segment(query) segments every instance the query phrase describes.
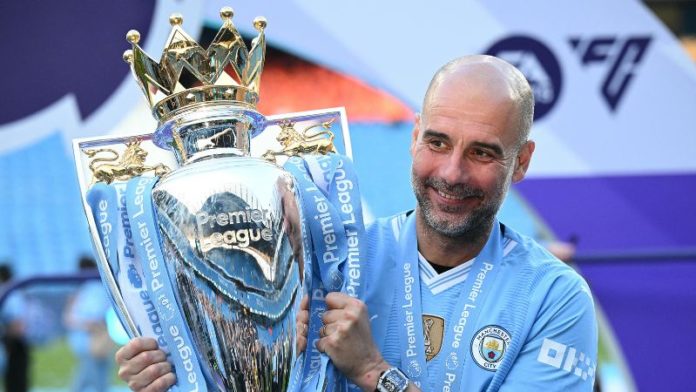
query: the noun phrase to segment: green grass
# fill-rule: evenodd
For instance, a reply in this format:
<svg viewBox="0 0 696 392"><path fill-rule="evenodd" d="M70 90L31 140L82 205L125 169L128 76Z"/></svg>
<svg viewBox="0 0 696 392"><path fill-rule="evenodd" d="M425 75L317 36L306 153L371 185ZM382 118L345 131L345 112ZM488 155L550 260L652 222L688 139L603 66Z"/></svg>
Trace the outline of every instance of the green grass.
<svg viewBox="0 0 696 392"><path fill-rule="evenodd" d="M65 339L59 339L47 345L35 347L32 350L30 377L32 388L67 388L71 385L72 381L73 372L76 366L77 361ZM126 385L116 377L116 367L114 366L112 377L112 385Z"/></svg>
<svg viewBox="0 0 696 392"><path fill-rule="evenodd" d="M31 386L36 387L48 388L58 387L68 387L71 383L73 370L76 365L76 360L64 338L50 344L33 348L30 367Z"/></svg>

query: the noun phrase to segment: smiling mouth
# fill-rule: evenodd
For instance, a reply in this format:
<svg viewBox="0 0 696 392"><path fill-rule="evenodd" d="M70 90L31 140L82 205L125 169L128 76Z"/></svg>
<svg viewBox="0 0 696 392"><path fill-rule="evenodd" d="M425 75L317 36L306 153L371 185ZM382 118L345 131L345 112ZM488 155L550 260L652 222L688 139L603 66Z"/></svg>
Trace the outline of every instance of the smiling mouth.
<svg viewBox="0 0 696 392"><path fill-rule="evenodd" d="M478 201L479 202L484 199L484 192L477 188L466 184L457 184L453 185L447 184L444 180L436 178L429 178L424 181L424 187L429 188L432 193L432 197L436 197L442 203L452 206L463 205Z"/></svg>
<svg viewBox="0 0 696 392"><path fill-rule="evenodd" d="M435 189L438 194L438 195L445 199L450 200L456 201L460 201L464 200L470 196L460 196L446 193L440 190Z"/></svg>

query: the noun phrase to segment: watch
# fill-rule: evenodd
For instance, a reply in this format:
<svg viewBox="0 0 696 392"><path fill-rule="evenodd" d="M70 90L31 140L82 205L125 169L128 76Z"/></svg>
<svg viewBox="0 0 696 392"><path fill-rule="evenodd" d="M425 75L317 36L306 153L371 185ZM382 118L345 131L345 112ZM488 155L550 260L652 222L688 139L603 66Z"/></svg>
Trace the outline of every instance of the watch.
<svg viewBox="0 0 696 392"><path fill-rule="evenodd" d="M395 367L392 367L385 371L382 372L378 380L377 386L375 392L404 392L408 389L409 379L402 371Z"/></svg>

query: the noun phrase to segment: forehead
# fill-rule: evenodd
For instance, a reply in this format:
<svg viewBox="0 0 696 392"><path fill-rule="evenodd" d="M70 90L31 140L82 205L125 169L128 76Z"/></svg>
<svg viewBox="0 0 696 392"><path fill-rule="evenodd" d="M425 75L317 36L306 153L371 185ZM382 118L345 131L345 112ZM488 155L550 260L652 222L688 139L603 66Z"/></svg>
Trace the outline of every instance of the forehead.
<svg viewBox="0 0 696 392"><path fill-rule="evenodd" d="M496 139L504 145L516 142L519 133L518 104L513 91L505 79L491 72L473 72L461 72L442 78L432 89L424 105L421 121L421 129L426 130L432 130L448 134L452 138L469 137L491 139Z"/></svg>

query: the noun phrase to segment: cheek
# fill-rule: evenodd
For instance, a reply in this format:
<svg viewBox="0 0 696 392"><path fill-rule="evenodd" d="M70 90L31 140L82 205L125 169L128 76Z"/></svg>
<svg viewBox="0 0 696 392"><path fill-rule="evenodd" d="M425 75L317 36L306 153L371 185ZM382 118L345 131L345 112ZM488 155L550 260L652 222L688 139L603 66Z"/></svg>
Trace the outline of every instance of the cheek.
<svg viewBox="0 0 696 392"><path fill-rule="evenodd" d="M500 168L493 166L489 166L474 171L470 177L471 185L480 187L490 194L497 193L503 188L508 179L508 173Z"/></svg>
<svg viewBox="0 0 696 392"><path fill-rule="evenodd" d="M501 171L496 179L495 184L495 191L501 194L505 192L512 181L513 173L512 171Z"/></svg>
<svg viewBox="0 0 696 392"><path fill-rule="evenodd" d="M422 151L417 150L413 156L412 169L412 173L414 176L421 177L428 175L432 173L433 167L435 167L433 158L431 155L433 154L428 154Z"/></svg>

